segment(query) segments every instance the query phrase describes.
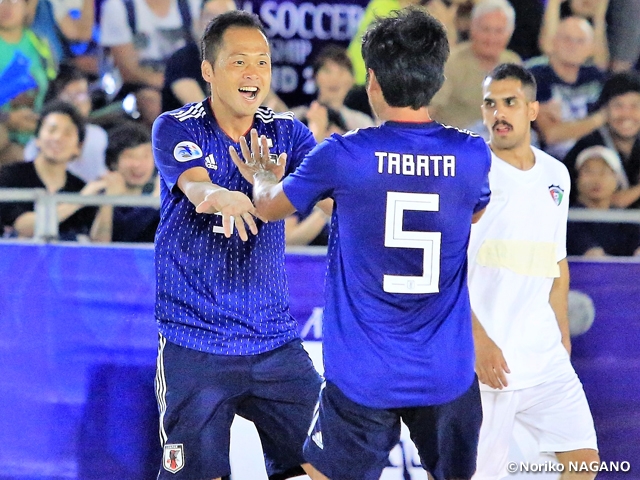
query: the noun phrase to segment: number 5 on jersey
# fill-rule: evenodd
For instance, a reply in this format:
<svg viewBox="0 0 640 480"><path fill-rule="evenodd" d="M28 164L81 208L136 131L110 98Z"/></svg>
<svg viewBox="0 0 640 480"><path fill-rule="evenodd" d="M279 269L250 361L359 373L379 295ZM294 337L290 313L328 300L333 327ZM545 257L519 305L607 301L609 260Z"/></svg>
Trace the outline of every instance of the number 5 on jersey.
<svg viewBox="0 0 640 480"><path fill-rule="evenodd" d="M383 280L383 291L390 293L423 294L439 292L441 232L403 231L403 219L405 211L424 211L435 212L439 211L439 195L397 192L387 192L385 235L385 247L423 249L423 271L422 276L384 275Z"/></svg>

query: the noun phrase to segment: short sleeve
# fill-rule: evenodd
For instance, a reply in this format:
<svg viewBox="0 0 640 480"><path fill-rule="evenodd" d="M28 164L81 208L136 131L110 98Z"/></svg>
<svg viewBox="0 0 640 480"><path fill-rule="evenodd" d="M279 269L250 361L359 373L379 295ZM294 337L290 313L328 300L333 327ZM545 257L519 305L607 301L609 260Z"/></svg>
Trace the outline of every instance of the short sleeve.
<svg viewBox="0 0 640 480"><path fill-rule="evenodd" d="M126 11L123 0L106 0L103 4L101 13L100 28L100 45L107 47L127 44L132 43L133 35L129 25Z"/></svg>
<svg viewBox="0 0 640 480"><path fill-rule="evenodd" d="M317 202L325 198L331 197L336 186L337 167L336 163L338 145L335 139L331 138L322 142L313 149L304 159L297 169L283 180L283 189L287 197L297 210L304 215L308 214Z"/></svg>
<svg viewBox="0 0 640 480"><path fill-rule="evenodd" d="M169 114L163 114L154 121L152 132L152 144L155 163L158 170L169 189L173 189L179 177L185 171L197 167L205 167L202 148L196 141L186 127Z"/></svg>
<svg viewBox="0 0 640 480"><path fill-rule="evenodd" d="M316 145L316 141L311 131L304 124L294 117L293 122L292 143L292 150L291 157L288 162L288 173L293 172L302 162L305 157Z"/></svg>
<svg viewBox="0 0 640 480"><path fill-rule="evenodd" d="M480 195L476 204L474 208L474 214L480 211L486 207L490 201L491 193L489 181L489 173L491 165L491 152L487 144L484 144L484 153L485 157L484 162L485 167L483 171L482 185L480 191Z"/></svg>

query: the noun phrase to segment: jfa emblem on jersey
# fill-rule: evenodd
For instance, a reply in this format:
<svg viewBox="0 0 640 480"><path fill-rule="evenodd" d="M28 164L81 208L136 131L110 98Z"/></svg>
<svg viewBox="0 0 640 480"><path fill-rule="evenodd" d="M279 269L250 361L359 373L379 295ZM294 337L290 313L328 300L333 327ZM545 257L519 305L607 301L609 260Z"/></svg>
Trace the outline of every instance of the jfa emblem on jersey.
<svg viewBox="0 0 640 480"><path fill-rule="evenodd" d="M563 199L564 190L560 188L561 187L555 185L551 185L550 187L549 185L549 191L552 198L555 203L559 206L561 203Z"/></svg>
<svg viewBox="0 0 640 480"><path fill-rule="evenodd" d="M175 159L180 162L184 162L200 158L202 157L203 153L200 147L194 143L189 141L182 141L177 144L174 149L173 154Z"/></svg>
<svg viewBox="0 0 640 480"><path fill-rule="evenodd" d="M205 157L205 166L210 169L215 170L219 169L216 161L212 154L210 154Z"/></svg>
<svg viewBox="0 0 640 480"><path fill-rule="evenodd" d="M171 473L176 473L181 470L184 466L184 453L183 444L165 444L163 452L163 468Z"/></svg>

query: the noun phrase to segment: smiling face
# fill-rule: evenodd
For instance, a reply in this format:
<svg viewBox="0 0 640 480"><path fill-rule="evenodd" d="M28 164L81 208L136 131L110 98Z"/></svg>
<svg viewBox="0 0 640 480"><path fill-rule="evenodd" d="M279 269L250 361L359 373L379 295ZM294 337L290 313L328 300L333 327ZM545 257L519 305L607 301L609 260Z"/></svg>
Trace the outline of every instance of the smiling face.
<svg viewBox="0 0 640 480"><path fill-rule="evenodd" d="M321 103L329 105L334 109L338 109L343 106L344 100L354 83L354 77L349 69L331 60L327 60L317 72L315 79L318 89L318 99Z"/></svg>
<svg viewBox="0 0 640 480"><path fill-rule="evenodd" d="M640 93L636 92L629 92L614 97L608 102L605 110L607 118L607 122L614 136L624 140L634 140L640 132Z"/></svg>
<svg viewBox="0 0 640 480"><path fill-rule="evenodd" d="M155 168L151 143L144 143L135 147L124 149L118 157L118 159L116 171L120 173L124 179L128 189L141 188L151 180Z"/></svg>
<svg viewBox="0 0 640 480"><path fill-rule="evenodd" d="M36 144L42 157L48 162L57 164L66 163L78 157L81 151L81 145L79 139L78 128L69 115L62 113L54 112L49 114L44 118L36 139Z"/></svg>
<svg viewBox="0 0 640 480"><path fill-rule="evenodd" d="M501 150L510 150L530 143L530 124L537 116L539 105L537 101L531 101L532 93L528 93L520 80L509 78L501 80L495 80L488 78L483 85L483 101L482 108L483 122L490 133L490 139L492 147Z"/></svg>
<svg viewBox="0 0 640 480"><path fill-rule="evenodd" d="M258 29L243 27L230 27L225 31L217 56L213 65L205 60L202 64L202 71L203 77L211 86L213 109L219 120L223 117L229 117L240 118L253 116L266 97L269 92L271 80L271 62L269 45L266 38Z"/></svg>

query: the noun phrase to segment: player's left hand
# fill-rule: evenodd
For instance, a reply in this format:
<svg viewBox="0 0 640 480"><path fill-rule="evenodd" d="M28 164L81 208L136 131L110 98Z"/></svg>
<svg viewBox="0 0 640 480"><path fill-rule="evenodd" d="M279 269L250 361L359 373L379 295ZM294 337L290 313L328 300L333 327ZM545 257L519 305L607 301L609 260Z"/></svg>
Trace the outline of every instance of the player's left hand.
<svg viewBox="0 0 640 480"><path fill-rule="evenodd" d="M251 145L248 144L245 137L241 137L239 141L243 160L232 145L229 149L230 156L242 175L249 183L253 184L255 174L262 171L268 171L274 174L279 181L283 176L285 169L287 154L283 153L279 155L276 161L271 160L269 152L268 142L265 135L259 136L256 129L252 129L250 133L251 141Z"/></svg>

